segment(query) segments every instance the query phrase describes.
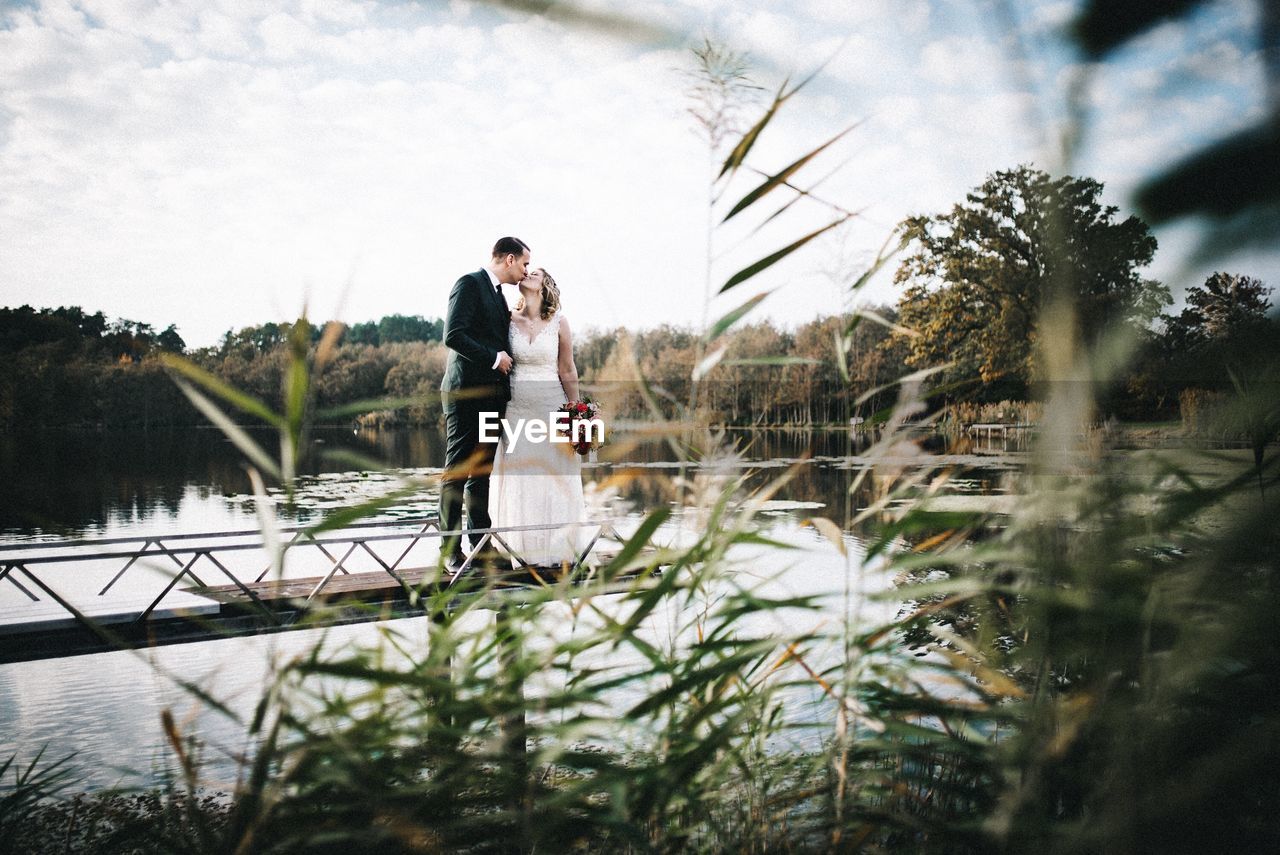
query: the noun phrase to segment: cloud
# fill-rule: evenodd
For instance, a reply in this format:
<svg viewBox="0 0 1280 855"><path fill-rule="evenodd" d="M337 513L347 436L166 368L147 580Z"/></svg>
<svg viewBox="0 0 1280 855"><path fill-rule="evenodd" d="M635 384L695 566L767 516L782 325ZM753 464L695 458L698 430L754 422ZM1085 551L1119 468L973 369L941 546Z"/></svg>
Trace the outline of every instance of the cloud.
<svg viewBox="0 0 1280 855"><path fill-rule="evenodd" d="M276 12L266 17L257 25L257 34L261 38L267 58L276 61L291 59L308 45L314 35L312 29L290 15L282 12Z"/></svg>
<svg viewBox="0 0 1280 855"><path fill-rule="evenodd" d="M257 20L249 16L219 23L222 32L261 39L259 62L232 61L230 46L185 60L172 55L155 66L135 35L140 24L120 22L126 31L90 27L103 49L91 50L83 37L63 68L39 68L63 37L49 26L4 33L30 49L23 83L4 107L18 113L0 161L6 167L0 220L26 236L22 250L6 256L6 300L20 288L39 290L49 302L88 304L146 320L178 319L189 340L208 341L223 329L295 312L308 292L313 311L331 311L354 269L348 308L359 318L400 310L440 315L449 281L477 264L498 232L538 234L545 252L555 246L571 266L561 281L582 282L609 265L617 233L649 232L690 219L672 198L699 195L699 170L673 169L670 158L697 145L678 123L678 107L650 93L682 57L657 51L638 56L603 36L583 37L546 21L510 22L490 29L422 18L409 28L381 26L362 15L356 27L331 29L296 8ZM663 242L682 251L650 265L671 282L695 250L681 239ZM647 298L618 284L618 317L634 316ZM196 14L176 33L200 33Z"/></svg>
<svg viewBox="0 0 1280 855"><path fill-rule="evenodd" d="M1201 92L1220 93L1234 93L1236 102L1264 105L1268 82L1264 52L1252 46L1242 46L1239 39L1232 37L1207 43L1200 49L1170 63L1168 70L1169 90L1176 91L1194 88Z"/></svg>
<svg viewBox="0 0 1280 855"><path fill-rule="evenodd" d="M976 88L992 85L996 69L1006 58L997 47L985 39L971 36L949 36L927 43L921 51L919 73L925 80L951 88Z"/></svg>
<svg viewBox="0 0 1280 855"><path fill-rule="evenodd" d="M842 29L854 29L870 26L882 27L887 26L913 37L924 32L930 24L932 4L927 0L866 0L851 3L844 0L808 0L802 4L804 15L825 27L838 27Z"/></svg>
<svg viewBox="0 0 1280 855"><path fill-rule="evenodd" d="M343 308L352 321L398 312L439 315L454 277L479 265L494 236L514 232L534 245L535 262L554 268L576 327L698 321L705 235L708 156L684 114L685 52L463 0L434 4L297 0L264 8L232 1L44 0L0 13L0 231L0 303L76 304L163 326L176 321L189 343L210 343L225 329L294 314L306 299L314 316ZM782 111L751 157L762 168L779 168L859 118L866 122L816 164L809 180L849 161L821 187L823 197L867 212L849 233L872 251L903 215L944 209L991 171L1035 157L1038 129L1027 124L1031 97L999 73L1000 50L986 22L949 3L647 1L632 13L698 33L701 23L758 59L756 78L772 90L787 71L807 72L836 54L817 80ZM1167 31L1098 81L1096 143L1083 167L1110 183L1152 163L1152 147L1179 150L1229 118L1255 83L1256 57L1235 55L1224 23L1190 55L1186 31ZM811 291L813 253L761 276L757 287L780 285L790 297L769 302L769 312L794 323L830 307ZM718 276L826 221L830 211L807 201L718 263ZM1172 64L1181 60L1207 88L1150 109ZM1062 20L1064 4L1042 2L1027 13L1045 22ZM1070 57L1042 56L1047 81ZM1242 79L1214 71L1233 62L1248 71ZM722 250L742 236L728 229L715 239Z"/></svg>
<svg viewBox="0 0 1280 855"><path fill-rule="evenodd" d="M196 45L201 51L215 56L231 58L244 57L252 50L249 31L242 22L213 8L201 9L197 14L198 23L195 37Z"/></svg>
<svg viewBox="0 0 1280 855"><path fill-rule="evenodd" d="M760 57L781 68L792 68L801 57L799 29L793 20L785 16L766 10L759 10L748 12L744 10L730 16L730 25L733 32L746 46L753 55Z"/></svg>

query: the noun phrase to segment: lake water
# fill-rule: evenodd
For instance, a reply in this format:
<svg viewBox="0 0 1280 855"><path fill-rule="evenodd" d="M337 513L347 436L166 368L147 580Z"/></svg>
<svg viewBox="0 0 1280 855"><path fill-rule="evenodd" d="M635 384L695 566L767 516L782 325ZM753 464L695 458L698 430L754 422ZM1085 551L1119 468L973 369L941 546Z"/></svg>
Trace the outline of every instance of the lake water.
<svg viewBox="0 0 1280 855"><path fill-rule="evenodd" d="M212 785L230 788L246 745L243 727L196 702L177 682L194 682L244 716L258 700L271 662L308 649L317 641L316 632L302 632L0 665L0 759L16 751L26 759L47 743L51 757L74 753L86 787L153 783L170 764L159 724L160 710L171 709L184 731L197 733L206 744L206 770ZM9 497L0 511L0 543L251 529L257 527L250 483L237 451L213 429L127 435L59 434L0 438L0 469ZM861 542L855 533L845 535L846 557L802 521L813 514L846 521L864 498L849 491L864 443L842 432L735 432L726 437L739 456L725 464L730 475L748 472L758 485L794 466L794 475L761 513L767 533L796 547L792 551L737 555L741 572L776 593L839 595L857 573L859 586L879 584L860 572ZM387 461L391 473L361 473L318 462L304 475L294 506L280 508L282 522L308 522L335 508L386 489L401 474L431 475L443 462L443 438L438 430L327 431L315 434L320 448L351 448ZM647 510L670 500L670 482L679 469L665 445L654 443L627 451L624 461L604 461L585 469L587 484L622 483L617 494L596 492L599 511L637 523ZM951 481L950 490L961 493L997 494L1017 458L987 457ZM422 620L408 620L328 629L328 645L369 642L388 629L425 644ZM415 515L436 509L436 494L428 488L399 504L390 514ZM0 619L16 614L26 601L13 585L0 580ZM674 537L698 522L678 509L664 536ZM660 638L669 629L660 613L642 630ZM63 590L97 588L70 575L57 579Z"/></svg>

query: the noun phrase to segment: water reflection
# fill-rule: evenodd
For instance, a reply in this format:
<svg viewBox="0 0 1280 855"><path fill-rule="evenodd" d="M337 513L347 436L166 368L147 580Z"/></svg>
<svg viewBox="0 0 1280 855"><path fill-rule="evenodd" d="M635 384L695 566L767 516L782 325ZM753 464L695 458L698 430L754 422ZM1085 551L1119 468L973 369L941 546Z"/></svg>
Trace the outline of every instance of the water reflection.
<svg viewBox="0 0 1280 855"><path fill-rule="evenodd" d="M238 518L251 513L251 485L238 449L212 428L128 433L49 432L0 437L0 475L8 488L8 500L0 504L0 539L16 539L150 533L148 526L167 531L190 524L213 530L221 506ZM734 430L726 433L723 445L734 459L707 461L684 474L713 468L747 476L748 487L759 487L790 470L790 480L777 498L819 504L822 514L838 521L850 519L873 499L873 486L868 480L853 492L851 471L865 466L870 439L847 431ZM314 431L311 451L303 461L304 490L315 494L315 500L280 509L283 518L304 521L345 501L342 495L326 495L321 475L349 470L350 465L327 458L322 452L342 448L384 461L390 468L432 472L444 464L444 436L438 428L367 429L329 428ZM624 442L600 452L600 462L584 467L586 480L611 485L632 509L646 510L677 499L673 478L682 471L673 450L659 438L634 443ZM965 460L974 492L998 492L1008 460ZM269 449L275 440L269 431L257 431L257 438ZM425 510L433 506L426 495L414 505Z"/></svg>
<svg viewBox="0 0 1280 855"><path fill-rule="evenodd" d="M7 486L9 499L0 506L0 538L20 538L38 535L83 536L183 515L184 504L199 498L215 500L249 493L252 488L239 451L215 428L125 433L56 431L0 437L0 477ZM318 429L313 435L314 451L340 447L380 458L397 467L438 466L443 457L443 443L438 430L355 433L348 428ZM308 455L301 470L305 476L350 469L349 465L328 461L319 453ZM268 431L251 431L269 449L274 436Z"/></svg>

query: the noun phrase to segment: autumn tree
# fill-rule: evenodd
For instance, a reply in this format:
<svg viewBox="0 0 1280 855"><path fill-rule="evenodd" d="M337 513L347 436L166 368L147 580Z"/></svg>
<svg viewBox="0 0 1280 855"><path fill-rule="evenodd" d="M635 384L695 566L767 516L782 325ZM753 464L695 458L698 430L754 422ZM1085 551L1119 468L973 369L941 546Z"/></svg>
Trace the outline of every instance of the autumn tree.
<svg viewBox="0 0 1280 855"><path fill-rule="evenodd" d="M1118 221L1118 208L1101 204L1102 183L1086 177L1059 178L1025 165L992 174L946 214L908 218L902 225L914 249L897 270L895 281L906 286L899 305L901 323L920 335L905 337L909 364L920 367L952 363L945 379L957 384L955 396L987 400L1025 397L1034 373L1034 347L1041 308L1053 294L1063 294L1073 302L1081 335L1088 344L1118 324L1145 329L1169 301L1168 289L1138 272L1151 261L1157 245L1146 224L1134 216Z"/></svg>
<svg viewBox="0 0 1280 855"><path fill-rule="evenodd" d="M799 385L796 381L794 367L763 364L751 364L751 360L765 360L792 353L792 338L767 320L740 326L731 333L728 357L734 360L746 360L743 364L721 364L711 374L712 381L707 388L707 404L717 420L733 424L774 423L779 420L779 414L786 406L807 407L808 401L800 398Z"/></svg>
<svg viewBox="0 0 1280 855"><path fill-rule="evenodd" d="M316 401L319 406L334 406L354 400L371 400L383 396L387 376L393 364L389 349L362 345L346 345L338 348L331 361L315 378Z"/></svg>
<svg viewBox="0 0 1280 855"><path fill-rule="evenodd" d="M587 329L583 335L575 337L575 354L577 366L585 379L594 380L609 362L617 345L627 332L622 326L603 330Z"/></svg>

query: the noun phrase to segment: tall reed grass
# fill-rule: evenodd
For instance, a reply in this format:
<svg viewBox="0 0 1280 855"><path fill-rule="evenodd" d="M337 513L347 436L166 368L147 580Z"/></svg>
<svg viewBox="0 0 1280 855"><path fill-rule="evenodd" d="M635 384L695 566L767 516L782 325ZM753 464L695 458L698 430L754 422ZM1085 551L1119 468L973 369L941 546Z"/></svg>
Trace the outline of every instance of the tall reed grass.
<svg viewBox="0 0 1280 855"><path fill-rule="evenodd" d="M868 499L845 519L811 518L844 568L829 596L795 596L757 570L791 548L768 537L759 510L785 489L790 472L757 486L719 460L730 454L720 434L698 426L696 400L662 436L685 462L681 507L648 510L623 550L590 578L512 592L478 576L453 589L421 588L428 634L425 647L399 624L381 625L365 644L334 649L322 643L278 666L245 728L255 746L233 793L215 810L200 800L202 776L192 739L166 718L177 770L166 804L182 808L169 836L137 829L137 846L235 852L565 852L1068 852L1274 851L1280 848L1280 665L1277 456L1219 460L1224 477L1204 480L1174 453L1124 457L1084 440L1096 396L1118 365L1115 342L1088 352L1073 338L1072 306L1056 303L1041 346L1047 380L1034 453L1011 514L933 510L930 503L960 471L930 464L918 444L935 419L926 415L924 376L906 377L862 468L851 470L849 490ZM264 482L290 484L314 417L313 389L338 337L329 329L315 350L295 341L281 414L177 359L171 362L181 388L244 451L260 496L265 534L274 528ZM772 175L743 169L755 143L797 88L785 84L724 160L719 180L752 179L729 216L751 213L788 188L821 147ZM13 835L49 787L29 775L0 807L0 830ZM732 290L824 232L820 227L746 265L720 288ZM236 426L227 404L278 427L279 451L267 452ZM754 297L708 328L701 371L717 352L716 339L760 302ZM337 513L316 529L339 527L383 507L377 502ZM876 619L875 602L890 604L892 619ZM384 409L387 402L366 402L343 412ZM661 393L641 376L640 390L652 399ZM893 236L872 268L892 255ZM862 555L847 534L864 535Z"/></svg>

